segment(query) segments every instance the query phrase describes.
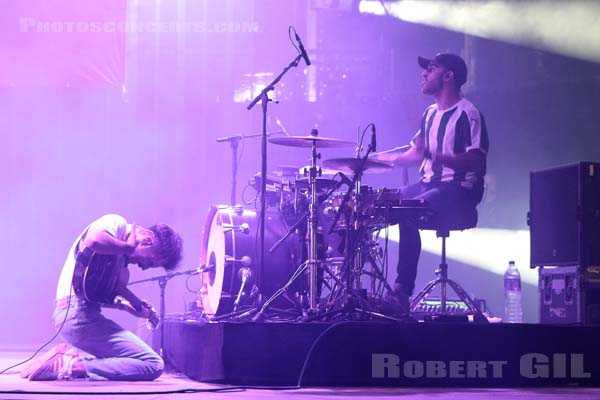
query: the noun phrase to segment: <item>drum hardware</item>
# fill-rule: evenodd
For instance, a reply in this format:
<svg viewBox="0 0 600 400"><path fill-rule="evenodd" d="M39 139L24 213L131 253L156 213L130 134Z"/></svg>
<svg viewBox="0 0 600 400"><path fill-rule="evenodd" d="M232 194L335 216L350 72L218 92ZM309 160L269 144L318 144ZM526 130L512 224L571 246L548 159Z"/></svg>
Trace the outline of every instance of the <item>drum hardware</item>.
<svg viewBox="0 0 600 400"><path fill-rule="evenodd" d="M229 224L224 223L223 225L223 229L224 231L235 230L241 233L248 234L250 233L250 228L248 224L249 223L243 223L237 226Z"/></svg>
<svg viewBox="0 0 600 400"><path fill-rule="evenodd" d="M273 176L268 176L265 186L265 191L266 201L268 206L276 206L281 207L286 197L291 197L292 195L289 183L283 178L280 179ZM259 172L253 178L249 180L246 188L251 187L259 194L262 186L262 179ZM245 204L252 204L252 201L247 201L243 198ZM257 197L255 196L255 202ZM243 194L245 193L245 188Z"/></svg>
<svg viewBox="0 0 600 400"><path fill-rule="evenodd" d="M211 270L202 273L201 280L200 296L206 316L213 321L224 315L235 316L235 312L246 312L245 306L255 306L249 301L260 298L260 293L269 296L284 284L297 266L298 253L294 243L285 243L265 261L265 268L262 281L259 280L257 258L256 235L251 233L257 231L258 217L256 212L225 206L211 206L204 227L201 251L201 258L205 264L211 266ZM266 216L268 220L265 242L269 245L285 233L285 224L278 210L269 210ZM258 288L249 296L245 296L243 292L248 292L250 282ZM227 229L233 225L238 227L248 225L248 234L239 229ZM252 268L251 278L246 272L241 272L245 268ZM242 295L238 296L241 289Z"/></svg>
<svg viewBox="0 0 600 400"><path fill-rule="evenodd" d="M357 265L362 270L362 260L361 235L355 236L355 233L360 230L358 224L352 228L348 217L345 212L350 200L352 192L355 191L357 200L354 205L354 211L361 208L359 202L361 191L361 179L365 164L367 163L369 155L373 149L370 144L364 157L360 159L360 150L358 151L358 159L352 159L352 162L347 162L343 165L339 164L332 167L344 171L340 167L352 165L351 171L353 174L353 178L344 196L341 204L336 213L331 227L329 233L331 234L341 216L346 214L346 244L347 256L342 266L346 266L345 271L345 282L339 279L330 294L328 303L331 304L334 299L337 287L339 287L341 292L341 297L346 305L342 308L344 312L348 311L347 305L353 302L352 296L356 290L360 290L360 273L356 276ZM362 139L357 149L361 148ZM328 311L323 315L329 315ZM331 165L325 165L331 167Z"/></svg>
<svg viewBox="0 0 600 400"><path fill-rule="evenodd" d="M230 204L235 206L236 202L236 194L238 162L238 155L237 153L240 141L248 139L253 139L261 137L262 133L260 134L249 134L235 135L218 138L215 140L219 143L227 142L230 143L230 147L232 150L232 181L231 179L232 185L230 199ZM270 132L265 135L270 136L284 134L286 133L282 131L278 131L276 132Z"/></svg>
<svg viewBox="0 0 600 400"><path fill-rule="evenodd" d="M277 216L284 218L287 211L285 230L275 235L278 239L268 251L274 255L289 252L292 241L285 243L292 234L299 234L299 242L305 241L308 245L308 255L290 254L291 259L306 261L299 265L291 263L290 275L286 274L282 285L271 285L271 291L265 288L265 284L253 285L248 296L248 288L254 278L259 284L258 272L252 264L253 257L248 256L250 264L244 266L244 257L248 252L240 252L237 244L240 240L248 242L255 225L246 222L247 212L242 209L217 211L223 219L220 224L213 220L210 228L226 238L215 242L224 242L225 251L203 252L203 259L208 256L213 273L203 275L206 285L220 287L221 304L217 310L209 308L207 312L213 321L229 318L260 320L267 310L296 315L300 312L305 321L331 317L340 314L370 315L376 317L395 319L377 312L373 302L365 296L366 290L361 288L361 274L371 278L371 292L378 293L385 287L389 290L384 269L379 267L378 243L372 238L374 231L389 224L389 216L398 211L402 204L399 191L383 189L376 191L361 185L362 174L368 172L382 172L391 170L391 164L370 159L371 145L364 157L353 158L338 162L336 169L349 171L353 174L352 181L340 173L342 180L338 182L321 177L323 169L317 166L318 155L316 147L341 147L341 141L319 137L315 129L310 136L273 138L268 142L295 147L311 147L311 165L302 170L304 177L291 184L274 182L271 187L279 199L280 205ZM328 258L332 252L322 250L321 231L330 233L335 229L337 235L345 234L345 250L338 249L345 257L334 259ZM308 273L307 294L290 289L296 280ZM280 298L293 304L296 311L277 310L273 307ZM319 215L329 209L335 221L328 230L329 218L320 224ZM330 196L344 183L349 184L349 190L330 201ZM235 276L235 282L227 283L218 275ZM265 278L273 268L264 267L262 271ZM289 187L290 196L284 201L283 192ZM329 292L321 301L321 287ZM261 296L265 295L269 298L262 303ZM345 224L338 224L339 219L345 219ZM273 224L267 223L265 228L271 228ZM264 265L270 261L263 257ZM332 243L329 237L324 243ZM372 266L367 272L367 264ZM257 297L258 301L250 302Z"/></svg>
<svg viewBox="0 0 600 400"><path fill-rule="evenodd" d="M369 203L372 197L372 193L361 185L362 174L366 172L384 172L392 169L392 165L382 162L369 160L370 153L375 150L374 141L374 126L372 140L363 158L360 154L361 144L357 149L357 158L327 160L323 162L324 166L337 169L343 172L351 172L353 176L352 183L344 195L335 215L334 221L331 226L330 233L338 226L338 221L343 215L346 219L345 227L346 243L345 257L340 269L345 276L335 281L327 302L326 312L309 317L307 321L323 318L328 318L341 314L357 314L383 318L396 319L374 311L372 306L366 296L366 290L362 289L360 279L364 271L364 266L367 262L372 265L371 275L381 281L386 288L391 289L385 280L384 272L377 266L376 258L373 254L373 241L370 237L374 228L368 224L368 218L364 220L372 207ZM363 135L371 124L364 130ZM353 190L355 194L352 199Z"/></svg>
<svg viewBox="0 0 600 400"><path fill-rule="evenodd" d="M318 212L319 200L317 196L317 179L321 174L321 170L317 165L317 160L322 157L317 151L317 147L340 147L353 146L353 143L339 140L319 137L317 129L312 129L309 136L274 138L269 141L275 144L296 147L311 147L311 162L310 167L305 168L303 172L308 179L308 185L310 201L308 205L308 213L302 216L286 234L275 244L271 250L275 250L293 231L301 225L304 219L308 218L308 256L306 261L298 267L288 282L268 299L253 317L254 321L259 320L275 299L284 294L294 281L306 271L308 271L308 312L313 313L317 311L318 270L319 266L318 251Z"/></svg>
<svg viewBox="0 0 600 400"><path fill-rule="evenodd" d="M288 229L284 236L281 237L272 247L268 249L268 253L272 253L277 250L281 244L299 228L302 224L306 222L306 218L308 217L308 212L301 216L298 220L298 221L288 228Z"/></svg>
<svg viewBox="0 0 600 400"><path fill-rule="evenodd" d="M327 193L318 196L317 201L319 207L337 190L344 184L351 184L351 180L342 173L338 172L331 180L335 184L331 186ZM309 216L309 212L307 211L300 216L300 218L289 227L287 233L272 246L267 252L271 253L277 249L281 243L283 243L286 239L306 222L306 218ZM298 204L297 204L299 195L296 195L294 202L294 209L296 213L301 212L298 208ZM340 176L341 180L339 181L335 181L335 176Z"/></svg>
<svg viewBox="0 0 600 400"><path fill-rule="evenodd" d="M296 166L286 165L281 165L277 167L273 173L273 175L283 178L295 178L298 174L298 172L300 168Z"/></svg>
<svg viewBox="0 0 600 400"><path fill-rule="evenodd" d="M239 263L243 266L243 268L249 267L252 263L252 258L248 256L244 255L241 259L237 260L235 258L227 256L225 258L225 263L228 265ZM214 263L211 267L211 269L215 269Z"/></svg>
<svg viewBox="0 0 600 400"><path fill-rule="evenodd" d="M240 300L244 292L245 287L247 282L250 281L253 275L252 269L247 266L243 266L238 272L238 277L241 281L241 285L235 300L233 310L235 312L240 304Z"/></svg>

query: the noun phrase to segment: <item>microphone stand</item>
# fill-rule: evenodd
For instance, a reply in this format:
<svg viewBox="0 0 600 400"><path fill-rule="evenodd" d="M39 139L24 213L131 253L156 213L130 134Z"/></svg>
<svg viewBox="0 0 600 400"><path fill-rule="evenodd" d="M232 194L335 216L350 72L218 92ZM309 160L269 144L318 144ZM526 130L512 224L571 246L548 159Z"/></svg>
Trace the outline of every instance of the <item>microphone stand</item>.
<svg viewBox="0 0 600 400"><path fill-rule="evenodd" d="M219 143L225 142L229 142L232 150L232 186L230 198L230 205L232 206L236 205L236 192L237 180L238 160L237 151L241 140L256 138L261 137L262 133L258 134L236 135L218 138L215 140ZM279 134L286 134L282 131L273 132L267 133L267 137L268 136Z"/></svg>
<svg viewBox="0 0 600 400"><path fill-rule="evenodd" d="M267 116L268 104L271 100L268 95L270 91L275 89L275 86L292 67L297 67L302 57L301 53L283 69L281 73L256 96L246 108L250 111L260 100L262 107L262 130L261 163L261 177L260 204L259 233L258 266L257 271L256 283L259 289L262 290L262 274L264 265L265 241L264 237L265 229L265 203L267 172Z"/></svg>
<svg viewBox="0 0 600 400"><path fill-rule="evenodd" d="M164 350L164 329L165 307L165 294L167 282L174 277L182 275L195 275L203 272L206 268L196 268L183 271L170 273L163 275L135 281L128 283L128 286L134 285L147 282L157 281L159 285L160 291L159 322L160 320L160 342L159 355L166 361L166 354Z"/></svg>

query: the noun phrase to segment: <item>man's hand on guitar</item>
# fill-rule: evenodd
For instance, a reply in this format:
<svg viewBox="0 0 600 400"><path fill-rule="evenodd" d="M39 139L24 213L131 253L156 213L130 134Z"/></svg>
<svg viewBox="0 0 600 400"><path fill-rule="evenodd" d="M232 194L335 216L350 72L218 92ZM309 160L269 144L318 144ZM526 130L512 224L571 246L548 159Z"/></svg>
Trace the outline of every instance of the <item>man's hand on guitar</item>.
<svg viewBox="0 0 600 400"><path fill-rule="evenodd" d="M158 314L156 310L150 303L145 300L142 300L143 309L147 312L147 317L148 321L151 326L152 329L155 329L158 325L160 321Z"/></svg>
<svg viewBox="0 0 600 400"><path fill-rule="evenodd" d="M117 298L115 301L115 308L125 311L136 317L148 319L153 329L158 325L159 319L157 313L155 309L151 304L144 300L142 300L142 305L139 310L132 306L130 302L123 299Z"/></svg>

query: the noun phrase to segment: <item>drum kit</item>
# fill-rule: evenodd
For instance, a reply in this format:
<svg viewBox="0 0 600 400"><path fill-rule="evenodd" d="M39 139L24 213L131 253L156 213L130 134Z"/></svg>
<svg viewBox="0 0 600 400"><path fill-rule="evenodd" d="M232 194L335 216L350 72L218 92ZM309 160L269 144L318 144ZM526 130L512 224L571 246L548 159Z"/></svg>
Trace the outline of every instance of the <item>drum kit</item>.
<svg viewBox="0 0 600 400"><path fill-rule="evenodd" d="M381 248L380 234L387 234L387 227L404 218L425 218L429 210L421 201L404 200L400 190L375 189L361 184L362 174L387 172L394 168L390 164L370 158L371 145L363 157L339 158L325 160L318 166L319 149L355 147L357 143L320 136L314 129L310 135L273 137L268 140L274 145L311 149L311 164L305 167L282 166L271 176L266 177L264 241L265 257L259 262L259 213L247 205L222 205L210 207L204 228L201 246L201 262L204 266L199 293L203 315L211 321L230 320L304 320L330 319L340 315L352 318L377 317L397 319L397 315L383 311L380 305L385 291L390 289L387 279L387 248ZM248 185L258 189L263 184L259 173ZM364 287L370 279L370 290Z"/></svg>

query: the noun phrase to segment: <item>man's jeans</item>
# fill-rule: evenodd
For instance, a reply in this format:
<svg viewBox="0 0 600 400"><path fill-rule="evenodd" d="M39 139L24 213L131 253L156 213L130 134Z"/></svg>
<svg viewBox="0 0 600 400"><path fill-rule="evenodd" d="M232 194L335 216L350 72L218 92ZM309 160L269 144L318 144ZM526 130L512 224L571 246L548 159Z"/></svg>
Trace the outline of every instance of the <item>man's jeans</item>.
<svg viewBox="0 0 600 400"><path fill-rule="evenodd" d="M75 296L71 296L68 314L65 320L68 303L62 304L55 308L53 318L56 329L60 328L64 321L60 334L70 344L94 357L82 357L89 378L93 380L150 381L160 376L164 367L163 360L143 341L131 332L123 328L113 321L102 316L99 303L92 303L79 299Z"/></svg>
<svg viewBox="0 0 600 400"><path fill-rule="evenodd" d="M458 209L466 207L475 207L482 199L483 189L468 190L456 184L450 183L427 184L420 182L406 187L402 190L403 198L425 200L435 214L451 213ZM407 219L399 223L400 238L399 245L399 256L396 283L400 284L402 291L407 295L412 295L414 289L417 272L417 267L421 249L421 240L417 220Z"/></svg>

